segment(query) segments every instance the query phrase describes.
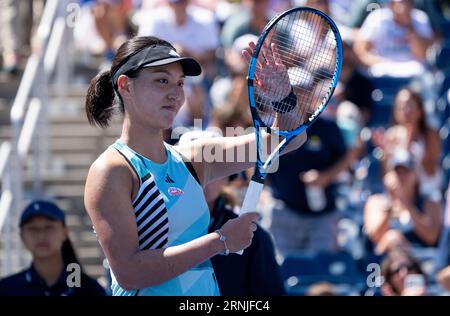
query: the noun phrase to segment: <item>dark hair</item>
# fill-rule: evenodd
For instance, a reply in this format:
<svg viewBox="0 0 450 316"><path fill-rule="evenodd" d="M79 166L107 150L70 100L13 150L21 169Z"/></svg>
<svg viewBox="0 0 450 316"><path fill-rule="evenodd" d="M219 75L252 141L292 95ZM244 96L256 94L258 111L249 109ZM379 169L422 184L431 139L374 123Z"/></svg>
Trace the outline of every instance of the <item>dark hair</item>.
<svg viewBox="0 0 450 316"><path fill-rule="evenodd" d="M403 260L407 261L409 269L414 270L416 273L421 274L426 278L426 276L419 262L414 258L405 250L401 248L397 247L389 251L387 255L381 264L381 273L384 277L386 283L390 285L395 293L399 295L401 293L397 293L397 289L392 285L392 278L396 272L393 269L394 265L399 262Z"/></svg>
<svg viewBox="0 0 450 316"><path fill-rule="evenodd" d="M118 50L113 60L110 70L103 71L91 80L87 93L85 101L85 109L88 120L91 125L97 125L101 127L108 127L110 119L116 110L115 105L115 97L118 97L119 112L124 113L124 106L120 94L114 87L112 81L112 74L117 70L132 56L148 46L155 45L163 45L171 47L173 46L168 42L153 36L142 36L132 38L123 43ZM138 76L140 70L125 74L129 77L134 78Z"/></svg>
<svg viewBox="0 0 450 316"><path fill-rule="evenodd" d="M395 118L395 108L396 108L395 104L397 100L397 98L402 91L406 91L411 95L411 99L416 103L421 114L421 118L419 122L419 129L422 134L424 134L425 133L427 128L426 123L425 112L422 98L419 93L418 93L409 87L402 87L397 93L394 100L394 103L392 120L394 124L398 124L398 123Z"/></svg>
<svg viewBox="0 0 450 316"><path fill-rule="evenodd" d="M81 265L77 257L76 253L69 237L67 237L67 239L63 242L62 249L62 255L64 264L67 265L73 263L75 263L81 266Z"/></svg>

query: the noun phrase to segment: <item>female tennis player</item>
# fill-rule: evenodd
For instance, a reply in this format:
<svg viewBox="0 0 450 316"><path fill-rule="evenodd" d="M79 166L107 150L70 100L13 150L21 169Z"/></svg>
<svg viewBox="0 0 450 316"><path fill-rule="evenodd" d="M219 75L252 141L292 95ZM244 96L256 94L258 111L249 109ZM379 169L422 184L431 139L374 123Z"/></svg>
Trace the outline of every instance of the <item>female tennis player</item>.
<svg viewBox="0 0 450 316"><path fill-rule="evenodd" d="M233 162L208 161L194 158L201 156L205 148L213 147L224 155L231 150L236 154L245 151L245 158L256 148L254 135L206 139L193 142L182 147L171 146L163 141L163 130L169 128L185 99L183 85L186 76L198 76L201 72L201 66L194 59L180 56L171 44L155 37L134 37L120 47L109 71L102 72L91 81L86 98L86 111L89 122L106 128L117 105L123 115L123 128L120 138L100 155L90 168L85 189L85 206L94 226L97 236L111 267L113 295L192 295L197 296L220 295L212 267L209 259L216 255L236 252L250 245L259 215L254 211L227 222L216 232L208 234L209 212L201 187L210 182L244 170L252 166L251 161ZM306 136L300 136L290 146L290 151L304 144ZM249 57L253 49L249 47L245 55ZM270 135L265 134L264 140L269 141Z"/></svg>

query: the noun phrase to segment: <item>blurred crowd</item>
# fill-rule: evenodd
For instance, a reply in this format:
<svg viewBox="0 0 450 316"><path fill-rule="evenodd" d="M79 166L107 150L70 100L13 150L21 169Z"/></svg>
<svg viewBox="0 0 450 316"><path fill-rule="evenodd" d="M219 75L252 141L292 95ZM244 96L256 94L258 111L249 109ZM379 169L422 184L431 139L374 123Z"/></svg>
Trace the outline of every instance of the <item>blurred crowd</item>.
<svg viewBox="0 0 450 316"><path fill-rule="evenodd" d="M287 294L324 295L443 295L450 292L450 209L450 202L445 199L450 177L449 135L450 127L450 3L445 0L240 0L79 0L80 10L74 32L77 53L102 59L101 67L107 67L111 62L116 50L126 39L136 35L155 35L172 43L180 54L194 57L202 64L202 77L186 79L187 98L174 123L173 130L167 132L166 141L175 145L179 140L178 127L194 131L214 128L231 137L229 127L245 129L252 125L247 100L246 78L247 66L241 52L251 40L255 42L270 18L288 8L299 5L317 8L331 16L337 24L343 40L344 60L340 81L327 110L308 131L308 141L300 149L281 157L278 172L269 176L257 210L263 215L260 230L270 232ZM0 44L2 72L14 73L29 52L31 26L16 23L35 14L38 1L0 0ZM331 272L305 271L311 282L292 281L287 259L297 259L299 265L308 263L306 253L316 260L320 253L339 253L346 252L358 265L354 280L336 281ZM241 205L251 171L223 181L209 190L212 210L220 195L233 211ZM379 263L381 283L373 289L366 283L369 263ZM341 293L336 285L345 282L351 288ZM352 286L362 281L363 287ZM271 286L267 283L258 286Z"/></svg>

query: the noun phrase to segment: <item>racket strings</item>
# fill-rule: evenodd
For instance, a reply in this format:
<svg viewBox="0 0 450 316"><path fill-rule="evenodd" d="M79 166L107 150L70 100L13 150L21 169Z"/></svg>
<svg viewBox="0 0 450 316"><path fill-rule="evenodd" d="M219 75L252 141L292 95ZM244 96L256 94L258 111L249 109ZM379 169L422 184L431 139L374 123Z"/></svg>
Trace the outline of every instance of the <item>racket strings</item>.
<svg viewBox="0 0 450 316"><path fill-rule="evenodd" d="M287 24L296 26L296 24L292 24L292 19L297 18L297 21L312 21L309 24L312 30L310 31L305 26L307 23L302 24L300 31L290 31L291 36L293 37L294 47L298 47L299 43L306 46L310 55L305 57L306 61L301 67L306 70L311 70L316 71L313 75L312 84L313 87L318 85L322 80L328 77L317 73L317 71L325 63L329 63L329 60L325 60L321 58L317 60L316 64L319 63L318 67L311 62L313 57L312 48L323 46L323 39L321 35L325 33L330 34L328 24L324 24L328 27L324 31L322 17L312 13L307 13L306 17L295 17L295 15L291 15ZM305 121L307 116L313 114L316 102L316 97L314 89L312 90L307 90L307 94L303 96L304 103L303 106L298 106L301 111L299 117L300 124ZM297 77L302 78L303 72L292 71L294 81L300 82ZM288 46L286 54L288 57L291 53ZM320 95L322 89L318 90ZM294 128L297 126L290 126L290 128ZM282 25L285 29L288 26ZM280 40L276 45L282 42ZM304 34L306 30L308 33ZM305 37L305 35L311 35L309 36Z"/></svg>
<svg viewBox="0 0 450 316"><path fill-rule="evenodd" d="M336 66L336 40L330 26L320 15L310 12L298 12L286 16L277 23L267 36L265 40L266 45L262 48L258 56L258 60L255 72L255 79L263 85L255 85L255 97L258 113L261 119L266 125L271 126L277 121L282 123L280 129L290 131L296 128L313 116L316 111L328 100L332 90L331 86ZM286 69L289 80L290 86L283 85L279 74L272 72L266 67L267 63L274 59L274 54L278 55L275 61L282 64ZM290 90L294 92L297 98L297 104L294 108L291 102L285 101ZM273 43L276 47L277 53L272 48ZM273 71L280 71L276 67Z"/></svg>

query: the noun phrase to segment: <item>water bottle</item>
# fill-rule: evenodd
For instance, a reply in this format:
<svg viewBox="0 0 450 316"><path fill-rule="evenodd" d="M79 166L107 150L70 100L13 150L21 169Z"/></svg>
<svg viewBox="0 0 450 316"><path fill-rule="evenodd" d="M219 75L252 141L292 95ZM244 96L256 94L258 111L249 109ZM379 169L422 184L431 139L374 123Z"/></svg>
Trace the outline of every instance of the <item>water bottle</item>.
<svg viewBox="0 0 450 316"><path fill-rule="evenodd" d="M327 202L325 193L323 187L316 185L306 185L306 196L308 205L311 210L315 212L319 212L323 210L326 206L326 202Z"/></svg>

